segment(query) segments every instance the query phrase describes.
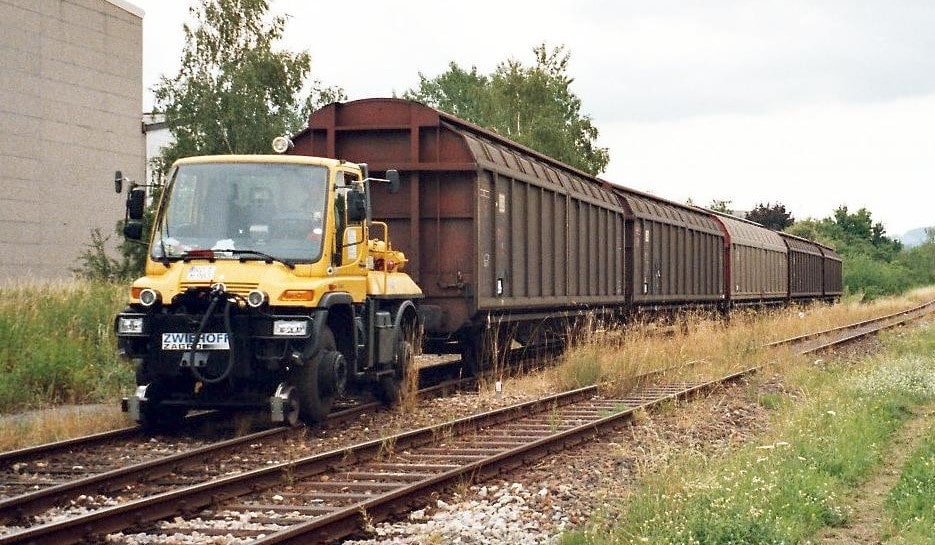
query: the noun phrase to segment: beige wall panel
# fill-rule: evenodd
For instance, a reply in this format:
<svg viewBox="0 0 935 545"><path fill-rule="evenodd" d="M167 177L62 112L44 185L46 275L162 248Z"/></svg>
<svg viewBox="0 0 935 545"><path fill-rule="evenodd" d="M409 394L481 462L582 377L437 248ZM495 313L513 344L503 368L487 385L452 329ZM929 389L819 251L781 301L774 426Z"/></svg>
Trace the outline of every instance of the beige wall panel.
<svg viewBox="0 0 935 545"><path fill-rule="evenodd" d="M0 0L0 197L0 281L29 276L36 278L67 278L90 239L90 231L96 227L115 241L114 224L123 217L123 197L112 192L113 170L120 169L133 179L142 179L145 166L145 144L140 124L142 97L142 19L139 10L126 9L106 0Z"/></svg>

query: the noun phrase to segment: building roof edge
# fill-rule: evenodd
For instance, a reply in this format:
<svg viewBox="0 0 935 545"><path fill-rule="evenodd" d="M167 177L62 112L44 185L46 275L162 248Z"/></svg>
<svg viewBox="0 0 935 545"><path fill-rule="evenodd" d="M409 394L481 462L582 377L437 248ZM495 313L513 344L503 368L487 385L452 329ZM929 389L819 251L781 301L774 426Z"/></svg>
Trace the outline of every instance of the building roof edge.
<svg viewBox="0 0 935 545"><path fill-rule="evenodd" d="M145 11L141 8L125 0L104 0L107 2L130 13L139 17L142 19L145 15Z"/></svg>

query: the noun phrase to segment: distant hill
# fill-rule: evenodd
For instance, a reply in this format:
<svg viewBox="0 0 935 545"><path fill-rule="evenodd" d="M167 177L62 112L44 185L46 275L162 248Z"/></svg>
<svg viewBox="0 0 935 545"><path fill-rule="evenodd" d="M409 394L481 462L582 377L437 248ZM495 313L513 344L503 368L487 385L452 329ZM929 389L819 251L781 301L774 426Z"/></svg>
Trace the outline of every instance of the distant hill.
<svg viewBox="0 0 935 545"><path fill-rule="evenodd" d="M906 248L917 246L925 242L926 240L925 228L918 228L907 232L899 237L898 238Z"/></svg>

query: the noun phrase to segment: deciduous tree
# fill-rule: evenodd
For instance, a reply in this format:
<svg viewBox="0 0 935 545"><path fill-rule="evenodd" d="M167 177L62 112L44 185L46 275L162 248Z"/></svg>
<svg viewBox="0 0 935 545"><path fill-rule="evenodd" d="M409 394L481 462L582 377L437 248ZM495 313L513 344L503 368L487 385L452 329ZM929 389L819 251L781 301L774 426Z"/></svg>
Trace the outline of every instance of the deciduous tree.
<svg viewBox="0 0 935 545"><path fill-rule="evenodd" d="M775 205L768 203L759 203L750 211L745 214L746 219L760 224L766 227L780 232L794 223L794 217L788 212L783 204L777 203Z"/></svg>
<svg viewBox="0 0 935 545"><path fill-rule="evenodd" d="M452 61L447 72L433 78L420 74L420 87L405 92L404 97L422 102L484 127L556 159L593 175L602 172L609 161L609 150L597 145L598 130L588 115L583 113L581 100L570 88L574 80L568 74L570 54L563 46L550 48L542 44L533 49L536 61L531 67L512 59L500 63L491 75L480 74L475 66L468 71Z"/></svg>
<svg viewBox="0 0 935 545"><path fill-rule="evenodd" d="M154 88L156 112L163 113L174 140L152 162L157 172L164 173L177 158L193 155L270 152L272 138L293 133L302 128L309 113L320 104L346 99L344 92L340 87L326 87L316 80L307 85L311 61L308 51L294 52L278 49L276 45L283 35L286 19L282 15L269 17L269 0L201 0L189 10L194 23L182 26L185 39L179 72L173 77L163 76ZM103 239L100 233L92 233L92 239L75 272L86 277L112 276L118 263L121 275L139 275L144 268L146 251L142 243L126 240L120 245L123 261L109 261L103 251ZM149 210L144 221L144 240L148 240L153 213ZM121 221L116 230L123 230Z"/></svg>
<svg viewBox="0 0 935 545"><path fill-rule="evenodd" d="M318 82L313 82L305 97L301 99L310 70L311 59L308 51L294 52L277 49L276 44L282 37L287 18L280 15L269 18L269 0L201 0L189 10L195 23L183 26L185 39L179 73L172 77L163 76L155 88L156 110L165 114L167 125L175 141L164 149L159 166L165 167L179 157L200 154L268 152L273 137L294 132L301 128L311 108L319 103L344 98L340 88L325 88Z"/></svg>

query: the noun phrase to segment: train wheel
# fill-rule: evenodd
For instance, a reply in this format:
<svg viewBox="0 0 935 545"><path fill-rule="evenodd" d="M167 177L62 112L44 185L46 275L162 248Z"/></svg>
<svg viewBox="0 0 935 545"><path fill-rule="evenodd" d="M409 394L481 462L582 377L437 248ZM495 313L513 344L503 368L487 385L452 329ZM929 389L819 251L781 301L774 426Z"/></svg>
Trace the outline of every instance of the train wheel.
<svg viewBox="0 0 935 545"><path fill-rule="evenodd" d="M298 398L298 394L293 386L285 384L280 384L273 395L274 400L281 404L281 409L274 405L272 408L274 412L273 417L274 422L281 422L290 427L295 427L299 425L301 409ZM276 413L281 410L281 415Z"/></svg>
<svg viewBox="0 0 935 545"><path fill-rule="evenodd" d="M294 371L293 381L298 391L299 415L302 420L309 424L320 422L326 418L330 412L336 397L343 390L346 379L346 364L343 357L337 349L333 333L326 325L322 331L318 350L305 364Z"/></svg>
<svg viewBox="0 0 935 545"><path fill-rule="evenodd" d="M147 401L140 408L139 425L147 431L165 431L176 430L188 412L186 407L162 405L163 400L167 398L169 389L163 383L153 383L146 389Z"/></svg>
<svg viewBox="0 0 935 545"><path fill-rule="evenodd" d="M383 402L389 405L398 403L410 386L410 380L418 380L417 375L413 375L416 371L414 367L414 352L412 342L406 339L397 342L395 373L381 376L376 387L376 395Z"/></svg>

